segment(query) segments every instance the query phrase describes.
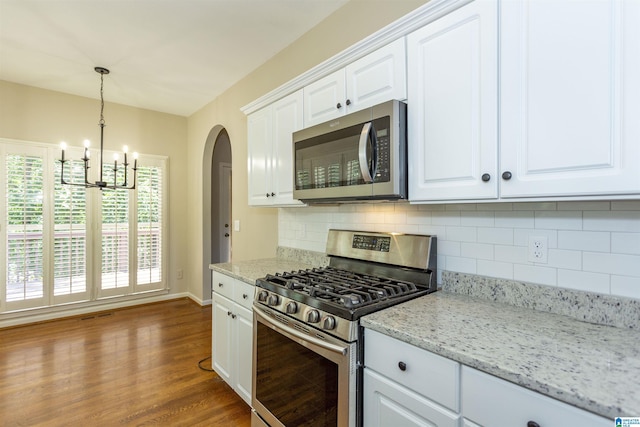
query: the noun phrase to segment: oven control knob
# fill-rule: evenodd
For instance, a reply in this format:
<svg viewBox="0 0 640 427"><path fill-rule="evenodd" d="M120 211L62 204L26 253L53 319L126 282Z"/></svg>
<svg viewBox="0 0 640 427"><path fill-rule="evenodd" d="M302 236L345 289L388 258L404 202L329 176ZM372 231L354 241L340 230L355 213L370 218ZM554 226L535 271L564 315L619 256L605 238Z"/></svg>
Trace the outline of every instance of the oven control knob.
<svg viewBox="0 0 640 427"><path fill-rule="evenodd" d="M268 292L263 290L258 293L258 301L262 302L266 302L268 297Z"/></svg>
<svg viewBox="0 0 640 427"><path fill-rule="evenodd" d="M297 313L298 309L296 302L292 301L291 301L286 304L286 313L290 314L294 314Z"/></svg>
<svg viewBox="0 0 640 427"><path fill-rule="evenodd" d="M320 314L317 310L313 309L314 310L310 310L307 314L307 322L312 323L316 323L320 321Z"/></svg>
<svg viewBox="0 0 640 427"><path fill-rule="evenodd" d="M323 329L330 330L334 329L336 325L336 322L334 317L332 316L326 316L323 321Z"/></svg>
<svg viewBox="0 0 640 427"><path fill-rule="evenodd" d="M279 304L280 300L279 296L275 294L271 294L273 295L269 295L268 299L267 304L271 306L276 306Z"/></svg>

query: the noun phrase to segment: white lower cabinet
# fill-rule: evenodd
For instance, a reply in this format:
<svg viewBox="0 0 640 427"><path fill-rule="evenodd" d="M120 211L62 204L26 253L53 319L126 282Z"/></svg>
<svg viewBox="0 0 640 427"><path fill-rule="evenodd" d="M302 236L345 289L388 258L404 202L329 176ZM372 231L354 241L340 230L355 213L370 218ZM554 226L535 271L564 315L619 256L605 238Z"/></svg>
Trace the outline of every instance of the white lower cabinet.
<svg viewBox="0 0 640 427"><path fill-rule="evenodd" d="M509 382L471 368L463 366L462 371L462 406L465 425L472 426L477 425L490 427L500 426L526 427L530 425L538 425L542 427L584 426L595 427L612 426L613 420L604 418Z"/></svg>
<svg viewBox="0 0 640 427"><path fill-rule="evenodd" d="M365 368L364 373L364 425L370 427L400 426L407 427L430 427L435 426L458 427L460 416L417 393L378 373L370 368Z"/></svg>
<svg viewBox="0 0 640 427"><path fill-rule="evenodd" d="M368 427L403 426L435 426L454 427L459 425L460 419L459 408L459 378L460 364L374 331L365 329L365 342L364 397L364 425Z"/></svg>
<svg viewBox="0 0 640 427"><path fill-rule="evenodd" d="M253 286L222 274L213 271L212 276L213 291L212 298L212 367L224 381L228 383L247 404L251 405L252 361L253 329L253 315L251 306L253 301Z"/></svg>
<svg viewBox="0 0 640 427"><path fill-rule="evenodd" d="M421 426L504 427L526 427L530 426L551 427L578 426L603 427L612 425L613 421L469 367L372 330L365 328L365 365L363 377L363 389L364 425L368 427L417 427Z"/></svg>

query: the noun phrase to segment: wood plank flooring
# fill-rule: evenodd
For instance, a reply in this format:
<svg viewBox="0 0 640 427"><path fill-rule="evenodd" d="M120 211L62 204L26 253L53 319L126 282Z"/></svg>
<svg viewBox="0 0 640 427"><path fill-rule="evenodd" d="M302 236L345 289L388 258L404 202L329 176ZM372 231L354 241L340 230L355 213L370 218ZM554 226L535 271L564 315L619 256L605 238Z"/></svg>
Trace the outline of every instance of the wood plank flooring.
<svg viewBox="0 0 640 427"><path fill-rule="evenodd" d="M250 426L250 409L216 373L200 370L198 362L211 354L211 307L201 307L187 298L88 316L0 330L0 426ZM201 364L210 370L211 364L209 359Z"/></svg>

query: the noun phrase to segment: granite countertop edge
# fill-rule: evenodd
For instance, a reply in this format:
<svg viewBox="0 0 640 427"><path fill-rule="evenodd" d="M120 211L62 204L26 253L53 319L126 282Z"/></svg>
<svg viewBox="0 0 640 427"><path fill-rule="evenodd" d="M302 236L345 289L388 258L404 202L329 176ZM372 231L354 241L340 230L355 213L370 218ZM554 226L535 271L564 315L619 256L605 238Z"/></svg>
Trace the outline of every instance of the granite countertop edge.
<svg viewBox="0 0 640 427"><path fill-rule="evenodd" d="M638 354L640 338L638 331L587 323L556 314L539 312L457 294L440 291L366 316L361 319L361 325L415 346L596 414L611 419L620 416L637 416L640 411L640 404L633 396L639 396L640 390L631 378L640 378L640 358ZM634 343L624 349L626 342Z"/></svg>

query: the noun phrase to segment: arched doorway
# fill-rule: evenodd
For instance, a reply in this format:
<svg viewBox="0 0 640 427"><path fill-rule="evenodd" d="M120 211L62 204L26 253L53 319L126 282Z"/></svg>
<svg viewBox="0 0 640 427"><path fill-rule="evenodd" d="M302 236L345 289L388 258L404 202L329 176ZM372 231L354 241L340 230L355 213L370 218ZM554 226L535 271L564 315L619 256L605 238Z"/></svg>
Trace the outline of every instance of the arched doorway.
<svg viewBox="0 0 640 427"><path fill-rule="evenodd" d="M231 260L232 237L231 228L231 212L232 176L231 171L232 159L231 146L229 136L224 127L217 125L210 132L206 140L203 161L203 295L203 300L209 300L211 293L211 276L208 264L214 263L227 262Z"/></svg>

